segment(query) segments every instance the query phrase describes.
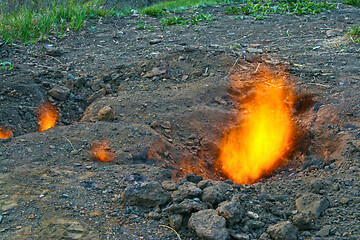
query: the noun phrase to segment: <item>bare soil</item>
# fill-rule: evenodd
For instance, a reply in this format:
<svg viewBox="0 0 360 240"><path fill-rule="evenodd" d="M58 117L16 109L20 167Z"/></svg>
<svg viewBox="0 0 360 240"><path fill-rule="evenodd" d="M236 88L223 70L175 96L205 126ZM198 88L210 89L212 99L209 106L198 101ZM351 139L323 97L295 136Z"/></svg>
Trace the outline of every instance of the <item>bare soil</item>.
<svg viewBox="0 0 360 240"><path fill-rule="evenodd" d="M0 61L10 61L14 67L11 71L0 70L0 125L13 129L15 137L0 141L0 239L177 239L175 233L162 225L170 225L165 215L158 219L149 217L152 207L136 206L124 202L123 193L125 188L138 182L173 180L177 181L188 173L195 173L213 181L225 179L214 166L221 137L234 113L233 103L229 95L229 73L239 65L253 70L260 64L270 64L275 69L286 68L290 77L295 81L298 99L295 119L303 134L287 163L270 176L247 187L251 201L246 210L262 213L261 196L270 195L275 197L274 209L281 209L281 214L275 214L272 220L264 217L264 225L254 230L241 228L251 239L259 239L270 224L291 219L296 212L295 201L302 193L315 192L327 198L331 206L316 221L317 228L299 232L299 239L360 239L360 142L359 122L360 106L360 47L343 36L350 26L360 23L360 9L338 3L337 9L315 15L298 16L290 15L268 15L265 20L257 21L250 17L242 19L234 15L226 15L224 6L180 13L186 18L200 13L211 14L216 20L194 26L172 26L161 31L159 19L135 15L122 18L109 18L87 21L82 31L68 32L65 38L49 37L48 41L40 42L30 46L17 45L0 47ZM52 101L61 112L57 127L37 133L36 108L46 100ZM98 162L90 156L90 142L108 139L117 156L114 162ZM66 86L71 93L59 101L48 92L56 86ZM195 232L187 227L186 218L178 232L183 239L199 239ZM104 122L98 119L98 111L108 105L114 111L114 118ZM141 20L155 28L150 31L136 29ZM319 236L316 231L329 224L332 228L326 236ZM258 56L252 53L242 54L243 49L253 52L253 48L263 50Z"/></svg>

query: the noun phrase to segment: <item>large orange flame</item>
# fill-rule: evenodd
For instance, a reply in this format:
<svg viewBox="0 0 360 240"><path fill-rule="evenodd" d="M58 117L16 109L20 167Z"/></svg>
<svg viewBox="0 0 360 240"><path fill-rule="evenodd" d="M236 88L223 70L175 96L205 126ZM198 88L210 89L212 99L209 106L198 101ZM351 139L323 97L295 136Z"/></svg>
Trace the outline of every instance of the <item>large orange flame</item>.
<svg viewBox="0 0 360 240"><path fill-rule="evenodd" d="M39 106L37 110L38 120L38 132L40 132L51 128L55 126L58 118L58 111L54 105L49 102L45 102Z"/></svg>
<svg viewBox="0 0 360 240"><path fill-rule="evenodd" d="M263 67L250 79L253 94L242 101L234 99L234 101L240 101L242 110L237 113L237 122L223 138L218 160L222 173L235 182L241 184L252 183L269 174L277 167L284 162L284 157L289 151L292 145L294 133L294 128L292 120L292 115L293 95L291 90L284 82L284 75L279 75L272 73L268 67ZM249 79L236 79L236 81L244 81L249 82Z"/></svg>
<svg viewBox="0 0 360 240"><path fill-rule="evenodd" d="M93 157L101 161L106 162L112 161L116 158L116 154L113 151L110 146L110 141L107 139L104 140L99 142L92 142L91 145L91 152Z"/></svg>
<svg viewBox="0 0 360 240"><path fill-rule="evenodd" d="M6 139L12 137L13 137L13 133L12 130L8 129L4 128L6 127L0 126L0 139Z"/></svg>

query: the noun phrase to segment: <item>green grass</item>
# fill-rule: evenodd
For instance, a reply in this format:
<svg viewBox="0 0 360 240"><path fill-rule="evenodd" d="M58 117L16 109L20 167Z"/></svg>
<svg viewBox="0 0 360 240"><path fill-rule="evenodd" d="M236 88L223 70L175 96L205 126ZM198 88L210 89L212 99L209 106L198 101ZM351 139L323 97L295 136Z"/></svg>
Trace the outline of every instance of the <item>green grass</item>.
<svg viewBox="0 0 360 240"><path fill-rule="evenodd" d="M179 12L185 10L189 8L196 7L213 6L218 5L223 3L224 1L214 0L172 0L174 1L161 2L153 5L149 7L143 9L142 11L148 11L148 9L157 9L162 10L164 9L168 11L175 12ZM233 1L226 1L229 3Z"/></svg>
<svg viewBox="0 0 360 240"><path fill-rule="evenodd" d="M360 7L360 0L345 0L344 3L346 4L355 6Z"/></svg>
<svg viewBox="0 0 360 240"><path fill-rule="evenodd" d="M205 14L201 13L201 14L194 15L187 19L183 17L179 16L180 17L174 16L170 18L166 19L165 18L161 19L161 25L162 23L161 29L164 29L169 26L174 25L197 25L201 22L211 23L214 19L212 18L212 14Z"/></svg>
<svg viewBox="0 0 360 240"><path fill-rule="evenodd" d="M9 71L13 69L13 64L12 66L11 62L2 62L0 59L0 70L5 70L3 71L8 70L9 70Z"/></svg>
<svg viewBox="0 0 360 240"><path fill-rule="evenodd" d="M360 25L356 25L358 26L353 26L347 33L347 34L354 42L359 43L360 43Z"/></svg>
<svg viewBox="0 0 360 240"><path fill-rule="evenodd" d="M19 41L25 43L32 43L41 40L47 39L49 35L53 35L57 37L64 37L67 30L77 30L81 29L87 19L110 16L123 13L116 12L111 9L105 9L103 5L105 0L78 1L72 0L64 1L60 4L56 4L55 1L51 3L50 7L40 7L36 8L30 5L23 5L19 10L6 13L2 12L0 16L0 39L8 43L13 43Z"/></svg>

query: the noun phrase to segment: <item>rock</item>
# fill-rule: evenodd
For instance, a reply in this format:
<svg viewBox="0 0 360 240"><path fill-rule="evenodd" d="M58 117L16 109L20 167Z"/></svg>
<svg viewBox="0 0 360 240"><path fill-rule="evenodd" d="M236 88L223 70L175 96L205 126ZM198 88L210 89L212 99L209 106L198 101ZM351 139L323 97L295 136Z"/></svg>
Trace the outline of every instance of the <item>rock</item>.
<svg viewBox="0 0 360 240"><path fill-rule="evenodd" d="M262 61L261 57L258 55L254 53L252 53L246 52L245 55L245 57L244 57L247 62L254 63L261 63Z"/></svg>
<svg viewBox="0 0 360 240"><path fill-rule="evenodd" d="M306 193L299 197L296 201L296 207L299 211L304 213L306 212L310 212L313 218L318 218L322 212L326 210L329 206L329 204L328 200L324 197L323 196L312 193Z"/></svg>
<svg viewBox="0 0 360 240"><path fill-rule="evenodd" d="M262 228L265 226L265 225L266 224L261 221L252 220L248 220L246 223L246 226L250 229L254 230Z"/></svg>
<svg viewBox="0 0 360 240"><path fill-rule="evenodd" d="M182 215L178 214L174 214L169 216L169 224L172 228L176 230L180 230L181 228L183 218Z"/></svg>
<svg viewBox="0 0 360 240"><path fill-rule="evenodd" d="M314 229L315 225L314 220L311 215L310 212L306 212L304 213L300 213L293 216L293 222L299 230L307 230Z"/></svg>
<svg viewBox="0 0 360 240"><path fill-rule="evenodd" d="M153 39L149 41L149 45L150 43L151 45L160 43L163 41L160 39Z"/></svg>
<svg viewBox="0 0 360 240"><path fill-rule="evenodd" d="M171 180L167 180L163 182L162 181L161 187L162 185L162 188L168 191L173 191L177 189L177 183Z"/></svg>
<svg viewBox="0 0 360 240"><path fill-rule="evenodd" d="M189 75L183 75L181 79L182 81L186 81L189 77Z"/></svg>
<svg viewBox="0 0 360 240"><path fill-rule="evenodd" d="M150 125L150 127L154 129L160 126L158 122L157 121L153 121Z"/></svg>
<svg viewBox="0 0 360 240"><path fill-rule="evenodd" d="M61 56L62 55L62 51L60 49L56 48L51 44L47 44L49 45L44 45L45 54L50 56L57 57Z"/></svg>
<svg viewBox="0 0 360 240"><path fill-rule="evenodd" d="M227 102L223 99L219 97L215 97L214 100L215 102L221 105L222 105L226 106L227 104Z"/></svg>
<svg viewBox="0 0 360 240"><path fill-rule="evenodd" d="M243 210L241 205L240 202L236 201L225 201L221 203L220 203L217 209L216 209L219 215L224 217L229 225L233 225L236 223L240 222L243 217Z"/></svg>
<svg viewBox="0 0 360 240"><path fill-rule="evenodd" d="M144 78L152 78L152 77L161 75L166 73L166 69L162 69L158 67L154 67L154 68L143 75Z"/></svg>
<svg viewBox="0 0 360 240"><path fill-rule="evenodd" d="M324 226L320 229L320 230L316 232L316 236L321 237L325 237L329 235L330 233L331 227L330 225L326 225Z"/></svg>
<svg viewBox="0 0 360 240"><path fill-rule="evenodd" d="M320 192L325 186L323 181L319 179L317 179L313 180L310 184L310 188L313 193L319 194Z"/></svg>
<svg viewBox="0 0 360 240"><path fill-rule="evenodd" d="M258 214L251 211L247 211L249 212L246 212L246 215L251 218L257 220L255 219L259 219L259 215Z"/></svg>
<svg viewBox="0 0 360 240"><path fill-rule="evenodd" d="M93 91L97 91L101 89L104 85L104 83L102 79L98 78L99 79L95 79L92 84L91 87L91 88Z"/></svg>
<svg viewBox="0 0 360 240"><path fill-rule="evenodd" d="M210 185L212 185L212 182L209 180L204 180L200 181L197 185L199 188L203 190L205 188Z"/></svg>
<svg viewBox="0 0 360 240"><path fill-rule="evenodd" d="M197 185L191 182L185 182L185 183L179 186L177 190L176 190L171 194L171 198L172 198L174 202L180 202L184 200L186 198L191 198L200 197L202 193L202 190L196 186Z"/></svg>
<svg viewBox="0 0 360 240"><path fill-rule="evenodd" d="M298 238L298 229L289 221L285 221L287 222L281 222L277 224L269 226L266 231L274 240L297 240Z"/></svg>
<svg viewBox="0 0 360 240"><path fill-rule="evenodd" d="M87 98L87 102L90 103L91 103L97 99L98 99L106 95L106 89L103 88L98 91L94 93Z"/></svg>
<svg viewBox="0 0 360 240"><path fill-rule="evenodd" d="M203 178L202 176L199 176L193 173L194 174L186 174L186 180L190 182L192 182L196 184L197 184L204 179Z"/></svg>
<svg viewBox="0 0 360 240"><path fill-rule="evenodd" d="M165 121L159 125L161 126L161 127L165 129L171 129L171 123L169 121Z"/></svg>
<svg viewBox="0 0 360 240"><path fill-rule="evenodd" d="M249 240L250 238L249 234L241 233L237 233L233 231L229 231L230 236L236 240Z"/></svg>
<svg viewBox="0 0 360 240"><path fill-rule="evenodd" d="M216 211L211 209L206 209L208 210L203 210L193 214L190 218L188 224L189 228L193 229L196 233L199 238L210 240L226 240L229 234L226 228L226 221L224 217L218 215Z"/></svg>
<svg viewBox="0 0 360 240"><path fill-rule="evenodd" d="M199 200L200 199L194 198L196 199L186 199L180 203L175 203L171 205L163 210L164 212L168 212L182 214L188 214L194 212L200 211L201 210L208 209L207 205Z"/></svg>
<svg viewBox="0 0 360 240"><path fill-rule="evenodd" d="M54 99L62 101L66 100L69 97L70 93L70 89L66 87L62 86L57 86L53 88L49 91L49 93Z"/></svg>
<svg viewBox="0 0 360 240"><path fill-rule="evenodd" d="M158 182L152 181L151 182L137 183L136 181L134 185L127 186L124 192L122 198L124 201L132 205L137 205L150 207L160 205L166 204L170 199L170 194L165 190L161 186Z"/></svg>
<svg viewBox="0 0 360 240"><path fill-rule="evenodd" d="M214 182L212 186L209 186L207 187L203 190L202 199L204 202L208 202L214 205L215 205L225 200L226 198L226 193L231 190L232 190L232 187L228 184L224 182Z"/></svg>
<svg viewBox="0 0 360 240"><path fill-rule="evenodd" d="M103 121L110 121L114 120L115 116L114 117L114 112L111 106L106 106L102 108L101 108L98 113L98 120Z"/></svg>
<svg viewBox="0 0 360 240"><path fill-rule="evenodd" d="M245 50L249 53L263 53L263 50L259 48L252 48L250 47Z"/></svg>
<svg viewBox="0 0 360 240"><path fill-rule="evenodd" d="M0 224L1 224L3 219L3 215L0 215Z"/></svg>
<svg viewBox="0 0 360 240"><path fill-rule="evenodd" d="M53 218L55 219L46 220L42 223L40 233L39 231L38 239L63 239L74 240L81 239L83 236L85 232L84 228L78 221L58 218Z"/></svg>
<svg viewBox="0 0 360 240"><path fill-rule="evenodd" d="M161 219L161 214L157 212L151 211L153 212L148 213L147 217L150 219L154 220L158 220Z"/></svg>

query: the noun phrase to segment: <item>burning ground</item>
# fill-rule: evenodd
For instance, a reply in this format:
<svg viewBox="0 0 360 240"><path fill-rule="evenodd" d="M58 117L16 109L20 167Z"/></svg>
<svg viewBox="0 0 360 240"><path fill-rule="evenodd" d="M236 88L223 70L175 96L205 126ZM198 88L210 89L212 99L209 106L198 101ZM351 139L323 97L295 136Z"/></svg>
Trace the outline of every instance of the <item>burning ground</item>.
<svg viewBox="0 0 360 240"><path fill-rule="evenodd" d="M184 239L359 239L360 212L359 113L359 46L341 37L350 26L359 22L360 10L340 4L337 10L313 16L270 16L264 21L249 19L237 19L224 13L220 8L208 8L203 10L218 19L211 23L202 23L196 28L178 27L148 31L136 30L136 23L141 19L156 27L159 20L139 16L88 22L83 31L71 33L63 39L52 39L53 45L43 42L30 46L2 46L0 54L3 61L11 61L15 69L1 72L0 91L0 125L2 130L13 137L0 141L0 234L3 239L178 239L177 233ZM268 66L273 75L289 80L284 86L294 88L293 104L289 104L286 97L282 101L291 113L293 133L290 152L281 156L283 164L275 170L265 171L264 177L251 185L240 185L226 178L242 183L224 172L217 160L224 146L221 142L237 121L244 124L244 98L256 99L252 87L264 66ZM48 99L59 112L57 126L38 132L39 105ZM266 80L261 86L275 84ZM230 85L236 79L238 85ZM102 145L102 150L93 150Z"/></svg>

